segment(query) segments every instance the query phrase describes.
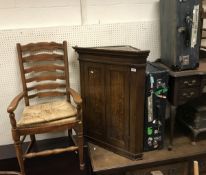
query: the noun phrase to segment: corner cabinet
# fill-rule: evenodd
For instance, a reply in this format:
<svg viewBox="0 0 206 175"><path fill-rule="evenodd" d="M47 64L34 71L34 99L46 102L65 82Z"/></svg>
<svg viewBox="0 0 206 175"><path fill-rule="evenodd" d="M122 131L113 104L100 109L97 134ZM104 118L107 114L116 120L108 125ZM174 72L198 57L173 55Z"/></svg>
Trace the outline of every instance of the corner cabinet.
<svg viewBox="0 0 206 175"><path fill-rule="evenodd" d="M103 47L87 48L73 47L79 55L81 88L81 93L83 100L83 117L84 135L91 141L101 146L132 159L136 159L141 158L143 149L143 123L144 111L145 75L146 59L150 51L144 51L128 46L112 46L110 47Z"/></svg>

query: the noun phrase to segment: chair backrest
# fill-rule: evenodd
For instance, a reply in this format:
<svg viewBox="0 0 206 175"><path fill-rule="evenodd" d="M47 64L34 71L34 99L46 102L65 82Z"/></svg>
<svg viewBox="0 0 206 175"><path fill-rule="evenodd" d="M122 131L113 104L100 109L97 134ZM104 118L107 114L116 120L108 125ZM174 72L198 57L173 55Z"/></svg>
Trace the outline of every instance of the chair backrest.
<svg viewBox="0 0 206 175"><path fill-rule="evenodd" d="M67 90L69 87L69 71L68 60L67 47L67 43L65 40L63 43L47 42L31 43L26 45L22 45L18 43L17 46L18 56L22 82L23 86L23 90L26 94L25 99L25 103L27 107L31 99L37 97L41 98L46 97L63 96L67 94L66 88ZM68 94L67 96L67 100L70 101Z"/></svg>

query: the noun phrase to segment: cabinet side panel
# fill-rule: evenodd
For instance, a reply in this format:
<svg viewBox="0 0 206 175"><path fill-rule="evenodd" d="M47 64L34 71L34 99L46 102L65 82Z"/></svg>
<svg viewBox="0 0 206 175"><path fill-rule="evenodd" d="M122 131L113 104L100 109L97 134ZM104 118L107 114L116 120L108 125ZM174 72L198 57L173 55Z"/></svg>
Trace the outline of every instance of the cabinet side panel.
<svg viewBox="0 0 206 175"><path fill-rule="evenodd" d="M122 66L118 66L114 65L116 66L107 66L106 69L106 87L107 105L106 112L107 116L106 120L107 126L107 138L109 143L118 147L126 149L128 148L128 144L129 116L129 71L128 67Z"/></svg>
<svg viewBox="0 0 206 175"><path fill-rule="evenodd" d="M130 118L130 151L134 153L139 153L143 151L143 133L144 107L144 103L145 83L145 66L140 66L142 67L132 67L131 70L137 70L134 72L130 72Z"/></svg>
<svg viewBox="0 0 206 175"><path fill-rule="evenodd" d="M105 135L105 100L104 85L105 87L104 80L104 66L103 64L93 63L84 63L84 92L85 99L84 112L84 124L85 134L90 137L100 139L104 139Z"/></svg>

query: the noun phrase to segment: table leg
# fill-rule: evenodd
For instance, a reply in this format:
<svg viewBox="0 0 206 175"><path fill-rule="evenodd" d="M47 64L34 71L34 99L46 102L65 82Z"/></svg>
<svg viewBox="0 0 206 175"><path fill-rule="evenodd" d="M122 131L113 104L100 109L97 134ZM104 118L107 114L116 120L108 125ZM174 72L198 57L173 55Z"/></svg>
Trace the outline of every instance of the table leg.
<svg viewBox="0 0 206 175"><path fill-rule="evenodd" d="M195 131L193 129L192 134L193 132L192 145L196 145L197 136L201 133L197 131Z"/></svg>
<svg viewBox="0 0 206 175"><path fill-rule="evenodd" d="M174 131L175 120L176 114L176 109L177 107L173 105L170 105L170 138L168 150L172 150L173 145Z"/></svg>

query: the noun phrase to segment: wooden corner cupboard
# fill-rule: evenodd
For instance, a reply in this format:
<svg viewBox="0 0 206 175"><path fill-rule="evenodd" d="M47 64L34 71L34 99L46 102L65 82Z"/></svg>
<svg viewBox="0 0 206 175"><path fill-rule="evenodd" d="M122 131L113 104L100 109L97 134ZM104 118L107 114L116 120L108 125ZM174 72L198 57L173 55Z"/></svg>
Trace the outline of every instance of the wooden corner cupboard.
<svg viewBox="0 0 206 175"><path fill-rule="evenodd" d="M73 47L79 55L80 69L81 93L83 100L83 117L84 133L87 138L97 144L132 159L137 159L142 157L143 145L143 123L144 111L145 75L146 59L150 51L143 51L130 46L109 46L107 47L97 47L89 48Z"/></svg>

